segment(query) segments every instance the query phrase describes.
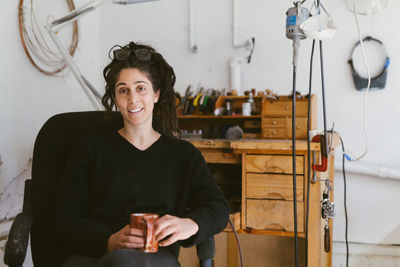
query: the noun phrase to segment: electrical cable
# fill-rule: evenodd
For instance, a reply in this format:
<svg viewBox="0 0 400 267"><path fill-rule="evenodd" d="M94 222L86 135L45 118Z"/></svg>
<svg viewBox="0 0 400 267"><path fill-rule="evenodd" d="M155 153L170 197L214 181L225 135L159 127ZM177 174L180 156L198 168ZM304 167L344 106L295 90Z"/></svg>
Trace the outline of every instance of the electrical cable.
<svg viewBox="0 0 400 267"><path fill-rule="evenodd" d="M293 183L293 203L294 225L294 230L295 252L295 266L297 267L299 266L298 245L298 239L297 216L297 206L296 173L296 129L295 125L296 109L296 96L297 98L296 91L296 64L293 64L293 81L292 104L292 149Z"/></svg>
<svg viewBox="0 0 400 267"><path fill-rule="evenodd" d="M240 244L239 240L238 235L233 224L231 220L229 219L228 221L233 231L237 244L240 258L241 266L242 267L244 267L243 258Z"/></svg>
<svg viewBox="0 0 400 267"><path fill-rule="evenodd" d="M19 31L22 45L25 53L33 66L42 73L46 75L53 76L61 72L66 66L64 59L59 54L52 52L50 48L45 40L39 27L34 13L33 0L30 1L30 18L31 28L28 30L26 23L24 12L24 0L20 0L18 8ZM69 54L74 55L78 44L78 25L76 21L73 24L73 31L71 43L69 49ZM71 11L75 10L75 6L73 0L66 0L69 10ZM52 68L54 70L46 70L39 66L40 61L42 65L46 65ZM35 26L37 30L36 33Z"/></svg>
<svg viewBox="0 0 400 267"><path fill-rule="evenodd" d="M364 96L364 108L363 123L363 127L365 138L365 149L363 153L359 156L354 159L349 160L353 162L359 160L365 156L368 150L368 146L367 125L366 121L367 113L367 98L370 87L371 81L371 77L370 70L369 70L366 58L362 35L361 32L356 9L355 0L353 0L353 11L356 22L357 29L360 41L362 56L364 65L366 69L368 77L368 83Z"/></svg>
<svg viewBox="0 0 400 267"><path fill-rule="evenodd" d="M49 66L59 68L55 71L62 71L62 64L61 57L55 57L53 60L47 53L49 52L45 50L41 42L43 42L46 44L42 35L36 19L35 14L34 16L33 0L31 0L30 15L30 19L31 27L29 33L26 24L24 13L23 1L20 1L19 18L19 22L21 39L25 52L28 56L29 59L34 66L40 68L38 63L34 62L34 58L43 64ZM39 36L43 38L40 41L35 30L35 26L38 30ZM52 75L52 74L44 70L45 74ZM33 34L33 38L29 37Z"/></svg>
<svg viewBox="0 0 400 267"><path fill-rule="evenodd" d="M323 111L323 126L324 132L325 150L329 154L327 138L327 134L326 117L326 110L325 91L324 73L323 60L323 50L322 41L320 40L319 39L320 56L320 60L321 78L321 84ZM320 13L320 0L317 0L317 11L319 15Z"/></svg>
<svg viewBox="0 0 400 267"><path fill-rule="evenodd" d="M293 195L293 207L294 239L295 261L295 266L298 267L299 265L298 240L297 195L296 177L297 173L296 160L296 100L297 96L296 85L296 81L297 63L299 54L300 42L301 40L306 38L306 35L300 29L299 25L309 17L309 10L300 6L305 0L302 2L298 1L294 3L294 7L288 9L286 13L286 37L293 40L293 73L292 96L292 142L292 171L293 179L292 183Z"/></svg>
<svg viewBox="0 0 400 267"><path fill-rule="evenodd" d="M319 42L320 54L320 58L321 80L321 84L323 111L323 123L324 135L325 147L325 151L329 154L327 138L327 134L326 117L326 112L325 89L324 76L323 57L323 49L322 42L320 39Z"/></svg>
<svg viewBox="0 0 400 267"><path fill-rule="evenodd" d="M313 40L312 45L312 47L310 59L310 63L309 86L309 90L308 94L309 98L308 103L307 126L307 160L308 164L307 173L307 185L306 208L306 218L305 231L306 249L305 258L306 266L308 266L308 237L309 215L309 208L310 194L310 190L311 178L310 180L311 173L310 164L311 160L310 137L310 126L311 104L312 82L313 59L315 44L315 40Z"/></svg>
<svg viewBox="0 0 400 267"><path fill-rule="evenodd" d="M328 156L330 152L330 148L327 139L327 128L326 123L327 125L326 106L325 86L324 77L324 73L323 52L323 47L322 42L323 41L319 40L320 56L320 60L321 80L321 89L322 95L323 115L323 126L324 134L323 136L325 144L324 143L325 148L321 148L322 150L325 149L325 150L327 154L326 156ZM317 5L318 15L320 12L320 2L321 1L317 0Z"/></svg>
<svg viewBox="0 0 400 267"><path fill-rule="evenodd" d="M305 235L306 246L305 261L307 267L308 265L308 236L309 216L310 191L311 179L311 171L310 167L311 157L311 150L310 145L311 147L310 128L311 105L312 85L312 77L313 65L313 61L315 46L315 39L313 39L310 60L309 86L308 96L309 96L308 102L307 123L307 160L308 164L307 173L307 184L306 207L306 212Z"/></svg>
<svg viewBox="0 0 400 267"><path fill-rule="evenodd" d="M315 38L312 44L312 49L310 59L310 63L309 86L309 94L308 92L309 98L308 110L307 123L307 149L308 153L307 154L308 163L309 165L311 160L310 137L310 123L311 103L312 81L313 60L315 44ZM329 154L328 147L327 137L326 116L325 90L324 76L323 59L323 51L322 42L323 41L319 40L320 56L321 79L322 95L323 113L324 135L326 150ZM307 194L306 205L307 209L306 210L306 227L305 231L306 243L306 266L308 266L308 237L309 215L309 199L310 197L309 192L311 180L310 182L311 171L309 166L308 168L307 178ZM317 1L316 9L318 14L320 13L320 1L318 0Z"/></svg>
<svg viewBox="0 0 400 267"><path fill-rule="evenodd" d="M344 186L344 201L345 221L345 233L346 253L346 267L348 267L349 259L349 252L348 233L348 222L347 203L347 191L345 167L345 162L346 156L344 142L341 136L339 135L342 147L342 154L343 152L342 159L342 167Z"/></svg>

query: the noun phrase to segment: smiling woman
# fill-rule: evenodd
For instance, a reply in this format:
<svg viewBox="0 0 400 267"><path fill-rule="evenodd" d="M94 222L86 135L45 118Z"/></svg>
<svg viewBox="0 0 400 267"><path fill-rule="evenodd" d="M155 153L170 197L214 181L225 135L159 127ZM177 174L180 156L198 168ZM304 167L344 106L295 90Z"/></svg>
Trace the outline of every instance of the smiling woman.
<svg viewBox="0 0 400 267"><path fill-rule="evenodd" d="M65 170L56 209L55 223L58 227L57 237L70 250L62 266L132 266L132 262L137 262L137 266L180 266L177 260L180 245L189 246L201 243L223 230L227 224L229 213L228 205L221 192L217 187L211 173L200 152L190 143L176 138L178 131L174 93L175 75L173 69L152 47L131 43L112 52L114 56L110 64L106 66L103 73L106 81L106 91L102 101L107 113L117 109L121 114L125 125L117 131L102 132L84 139L75 150ZM146 253L140 250L146 244L143 230L129 225L129 216L134 213L150 213L158 215L154 228L154 234L160 246L157 253Z"/></svg>
<svg viewBox="0 0 400 267"><path fill-rule="evenodd" d="M152 125L155 131L168 136L177 136L179 132L175 105L176 101L175 92L173 87L176 79L173 68L166 62L162 55L156 52L152 47L132 42L123 47L115 46L111 49L109 54L113 51L113 58L111 63L104 69L103 74L106 81L106 91L103 97L102 102L108 112L113 110L117 106L116 99L116 87L119 83L118 79L121 78L121 71L125 69L135 69L141 73L142 78L142 85L151 86L159 101L157 105L154 105Z"/></svg>
<svg viewBox="0 0 400 267"><path fill-rule="evenodd" d="M124 127L118 132L132 143L135 144L137 133L135 131L139 126L142 132L145 128L149 131L143 132L146 136L153 136L148 144L144 144L140 149L144 149L161 135L152 129L152 122L154 105L158 100L160 90L154 90L151 82L148 78L146 74L135 68L127 68L129 69L124 69L119 73L116 84L115 93L115 103L122 115L124 120ZM129 130L132 134L132 136L128 135Z"/></svg>

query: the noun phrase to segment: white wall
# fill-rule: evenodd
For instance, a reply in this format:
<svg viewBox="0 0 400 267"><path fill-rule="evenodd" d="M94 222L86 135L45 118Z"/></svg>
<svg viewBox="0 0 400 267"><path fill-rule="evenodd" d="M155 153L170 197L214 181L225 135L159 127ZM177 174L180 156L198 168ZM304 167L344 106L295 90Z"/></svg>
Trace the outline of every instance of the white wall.
<svg viewBox="0 0 400 267"><path fill-rule="evenodd" d="M21 169L32 155L32 150L35 137L42 124L51 116L61 112L92 109L90 103L72 75L66 72L67 77L51 77L43 75L32 66L24 54L18 31L18 1L4 1L0 10L1 23L0 30L2 37L0 44L1 61L0 68L0 105L1 109L0 116L0 154L4 163L0 169L0 189L4 188L9 181L18 174ZM91 17L82 18L79 37L80 41L76 54L77 63L85 70L98 70L97 46L93 45L98 42L99 30L97 26L98 14L93 13ZM59 8L51 8L45 3L37 5L38 19L44 26L47 17L50 13L57 18L66 13L67 8L64 2L60 1ZM97 76L96 72L89 72L89 77ZM43 29L44 34L48 33Z"/></svg>
<svg viewBox="0 0 400 267"><path fill-rule="evenodd" d="M197 86L198 82L206 87L227 88L229 83L228 63L231 56L246 56L247 52L242 49L233 50L231 30L232 0L212 0L195 1L196 26L195 31L198 47L198 53L194 54L189 51L188 18L188 1L178 0L165 0L139 5L122 7L115 4L101 10L100 52L104 54L114 44L124 44L131 40L146 42L152 44L160 50L176 70L177 78L176 89L182 93L189 83ZM288 94L292 87L292 69L291 65L292 49L292 42L285 37L285 12L293 1L238 0L238 17L239 21L238 38L240 42L252 36L256 37L256 46L251 65L243 65L243 89L253 88L260 89L270 88L280 94ZM363 93L355 90L347 62L352 48L358 38L353 14L349 12L343 1L322 1L328 10L333 14L338 30L333 40L323 42L328 124L330 128L335 121L335 129L342 133L348 149L356 155L363 151L364 145L362 125ZM362 31L382 40L385 44L392 61L390 66L386 89L382 91L371 91L368 102L369 150L365 162L396 168L398 152L396 144L400 144L395 134L398 127L392 123L400 118L400 109L395 109L397 98L400 94L395 86L400 83L400 77L396 75L398 68L396 60L400 52L395 49L400 37L392 31L396 7L400 4L393 0L386 11L371 18L370 22L363 16L359 17ZM308 89L309 59L311 47L311 40L302 41L297 86L302 93L307 93ZM319 52L315 52L313 90L320 95L320 87ZM382 62L370 62L371 70L376 66ZM320 114L320 128L322 122Z"/></svg>
<svg viewBox="0 0 400 267"><path fill-rule="evenodd" d="M160 2L156 2L122 8L115 5L101 12L100 50L105 54L113 44L124 44L132 40L150 43L159 49L175 69L177 76L176 90L183 92L189 83L196 86L199 82L206 87L227 88L229 84L228 62L232 56L247 56L245 49L232 49L232 0L209 1L195 1L195 32L198 48L198 54L191 53L189 49L188 1L176 0L166 0ZM243 74L243 89L255 88L260 90L269 88L280 94L290 94L292 83L292 42L285 37L285 13L293 1L238 0L238 41L242 42L250 37L256 37L256 45L251 64L242 66ZM327 124L330 129L335 122L335 129L343 135L346 148L355 155L360 155L364 148L364 137L362 123L364 94L355 89L347 62L352 48L358 38L354 16L347 8L344 1L321 1L332 15L338 28L334 39L323 42L327 113ZM395 86L400 84L397 60L400 56L400 51L395 48L400 39L391 29L395 16L395 9L400 7L400 2L392 1L389 9L371 18L359 17L362 32L370 34L384 42L391 60L386 89L381 91L370 91L368 102L368 154L362 161L368 165L399 169L398 165L400 141L396 136L400 126L394 123L400 119L400 108L396 108L400 93ZM382 180L348 173L349 239L354 242L379 243L400 243L400 208L392 203L399 203L400 182L393 180ZM301 52L299 62L297 87L303 94L308 92L309 61L312 40L306 40L301 42ZM339 171L336 175L336 188L337 215L335 222L334 240L344 241L343 187L342 176ZM319 53L316 49L314 62L313 89L320 97L321 91ZM319 100L319 127L323 128L321 98ZM381 61L370 62L372 72L380 68ZM341 154L337 152L337 157L341 162Z"/></svg>
<svg viewBox="0 0 400 267"><path fill-rule="evenodd" d="M178 0L164 0L162 1L130 6L106 5L99 10L80 19L79 45L75 58L83 73L101 90L103 86L102 69L108 61L107 54L110 47L115 44L125 44L131 40L140 41L153 45L161 52L175 69L177 77L176 89L182 93L188 84L198 84L219 89L229 87L228 61L232 56L246 56L247 52L242 49L233 49L231 35L232 2L228 0L195 0L195 32L198 48L198 54L191 53L189 49L188 1ZM0 67L0 133L0 154L4 163L0 168L0 192L32 155L34 138L44 121L52 115L60 112L93 109L71 73L62 78L44 76L32 67L22 50L17 27L17 1L5 1L0 10L0 31L3 37L0 43L1 62ZM292 77L291 68L292 44L285 36L285 11L292 5L292 1L239 0L238 17L239 21L238 42L254 36L257 42L251 65L243 65L243 88L270 89L279 94L287 94L291 91ZM338 30L333 40L324 42L324 58L328 127L335 121L335 129L343 134L347 149L357 155L363 151L364 141L362 129L363 93L355 91L347 62L352 46L358 39L353 14L347 10L344 1L327 1L321 1L333 15ZM400 120L400 110L398 106L400 78L398 61L400 52L396 47L400 40L400 35L394 33L395 13L400 7L400 1L391 1L389 9L371 18L370 22L364 17L360 17L362 32L371 34L384 42L391 59L386 89L381 91L371 91L368 100L368 115L369 151L364 160L365 164L380 165L391 168L399 168L397 162L400 157L400 140L396 137L400 127L396 122ZM399 181L365 177L348 174L348 195L350 218L349 241L371 243L400 243L400 213L398 192L400 188ZM308 75L311 40L301 41L301 51L298 72L297 89L305 94L308 89ZM336 173L336 196L337 206L334 240L342 241L344 228L342 201L343 192L341 173ZM66 10L64 1L52 2L53 7L44 4L38 8L45 20L45 14L51 13L56 17L62 16ZM313 90L320 95L319 52L315 53ZM319 126L322 127L322 116L319 114ZM86 1L75 1L78 6ZM321 112L321 100L318 108Z"/></svg>

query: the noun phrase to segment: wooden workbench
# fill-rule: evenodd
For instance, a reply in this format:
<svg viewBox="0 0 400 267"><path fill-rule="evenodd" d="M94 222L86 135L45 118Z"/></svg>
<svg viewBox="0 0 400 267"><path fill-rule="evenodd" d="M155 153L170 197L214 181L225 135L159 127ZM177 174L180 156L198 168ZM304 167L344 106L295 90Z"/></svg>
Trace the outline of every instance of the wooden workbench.
<svg viewBox="0 0 400 267"><path fill-rule="evenodd" d="M258 235L264 235L289 238L294 237L293 208L293 196L292 145L291 140L257 140L189 139L202 153L207 163L224 166L240 166L241 187L240 210L232 214L231 218L235 223L235 227L238 233ZM308 266L331 266L331 253L324 252L323 228L326 222L321 219L321 198L324 183L316 182L311 184L309 191L310 196L309 213L308 239L305 239L307 207L306 203L307 193L308 169L310 165L307 154L307 142L299 139L296 143L296 163L297 167L296 174L298 235L305 245L307 240L308 247ZM228 255L224 259L226 266L240 266L238 254L233 234L229 233L227 240L227 248L224 248ZM266 259L258 259L253 257L250 249L241 248L245 256L245 266L273 266L266 263L256 264L257 260L262 261ZM328 178L333 180L333 157L329 157ZM319 143L311 143L311 151L320 151ZM286 243L280 249L289 251ZM293 253L286 257L294 257ZM301 255L301 259L305 259L305 255ZM331 190L331 200L334 194ZM217 256L219 250L217 241ZM219 266L223 266L220 261ZM300 266L305 266L303 262Z"/></svg>

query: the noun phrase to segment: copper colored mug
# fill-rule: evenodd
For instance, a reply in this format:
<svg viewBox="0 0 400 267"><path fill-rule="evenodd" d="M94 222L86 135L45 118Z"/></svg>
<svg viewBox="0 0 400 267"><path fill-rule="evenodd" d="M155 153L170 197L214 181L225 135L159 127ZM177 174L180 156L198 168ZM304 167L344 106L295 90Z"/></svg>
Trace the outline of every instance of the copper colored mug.
<svg viewBox="0 0 400 267"><path fill-rule="evenodd" d="M136 228L142 230L144 234L145 242L145 243L144 247L140 248L137 249L146 253L154 253L158 251L158 241L156 240L155 233L155 223L159 216L158 214L146 213L134 213L130 215L130 227Z"/></svg>

